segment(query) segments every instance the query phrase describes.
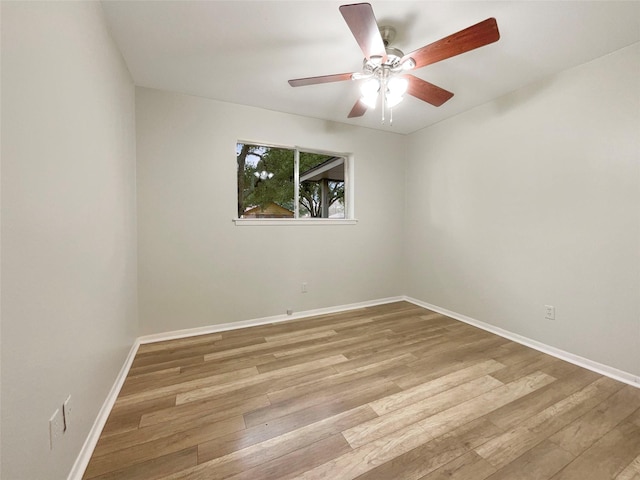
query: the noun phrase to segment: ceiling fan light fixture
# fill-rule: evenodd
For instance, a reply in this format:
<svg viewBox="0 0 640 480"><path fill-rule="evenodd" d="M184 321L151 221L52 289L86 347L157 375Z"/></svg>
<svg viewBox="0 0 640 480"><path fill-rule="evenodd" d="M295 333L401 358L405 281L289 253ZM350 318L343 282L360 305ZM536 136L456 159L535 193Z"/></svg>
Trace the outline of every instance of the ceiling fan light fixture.
<svg viewBox="0 0 640 480"><path fill-rule="evenodd" d="M358 80L367 79L372 77L372 75L371 73L361 72L354 72L351 77L352 80Z"/></svg>
<svg viewBox="0 0 640 480"><path fill-rule="evenodd" d="M410 57L401 63L401 68L406 71L415 68L416 64L415 60Z"/></svg>
<svg viewBox="0 0 640 480"><path fill-rule="evenodd" d="M392 67L398 66L400 64L401 60L404 56L403 52L397 48L393 47L388 47L385 49L387 54L387 59L385 65Z"/></svg>
<svg viewBox="0 0 640 480"><path fill-rule="evenodd" d="M374 68L383 64L383 57L378 55L373 55L369 57L368 62Z"/></svg>
<svg viewBox="0 0 640 480"><path fill-rule="evenodd" d="M393 77L388 81L387 86L388 92L388 96L397 97L402 97L406 93L408 86L408 79L401 77Z"/></svg>
<svg viewBox="0 0 640 480"><path fill-rule="evenodd" d="M389 92L386 96L386 103L387 107L391 109L392 108L398 105L405 98L401 95L394 95L390 93Z"/></svg>
<svg viewBox="0 0 640 480"><path fill-rule="evenodd" d="M378 96L377 92L369 95L363 95L360 100L366 106L371 109L375 109L377 105Z"/></svg>
<svg viewBox="0 0 640 480"><path fill-rule="evenodd" d="M404 55L402 51L390 45L395 36L395 28L388 26L378 26L373 10L370 3L340 5L339 10L347 24L364 55L362 72L337 74L288 80L292 87L350 80L360 80L362 96L356 103L349 113L348 118L360 117L365 114L367 105L374 108L380 98L382 123L385 123L385 112L388 108L390 126L392 122L392 107L400 103L406 93L422 101L438 107L453 97L452 93L406 72L432 64L496 42L500 37L496 19L492 17Z"/></svg>
<svg viewBox="0 0 640 480"><path fill-rule="evenodd" d="M370 78L363 82L360 86L360 90L363 97L376 97L380 89L380 81L376 78Z"/></svg>

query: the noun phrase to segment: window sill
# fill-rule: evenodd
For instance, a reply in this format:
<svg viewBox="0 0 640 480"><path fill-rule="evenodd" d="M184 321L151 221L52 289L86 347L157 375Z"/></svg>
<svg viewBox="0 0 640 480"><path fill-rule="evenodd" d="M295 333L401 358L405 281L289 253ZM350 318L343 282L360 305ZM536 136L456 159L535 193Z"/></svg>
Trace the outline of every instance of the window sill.
<svg viewBox="0 0 640 480"><path fill-rule="evenodd" d="M357 219L335 219L317 218L295 219L270 219L266 218L256 219L242 219L236 218L232 220L236 226L281 226L304 225L353 225L357 224Z"/></svg>

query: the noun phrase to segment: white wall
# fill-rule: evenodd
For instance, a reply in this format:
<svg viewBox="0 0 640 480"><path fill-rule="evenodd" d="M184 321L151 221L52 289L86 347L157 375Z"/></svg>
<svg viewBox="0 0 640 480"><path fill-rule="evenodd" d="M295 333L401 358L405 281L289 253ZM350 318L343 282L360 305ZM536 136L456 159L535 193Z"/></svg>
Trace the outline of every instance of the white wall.
<svg viewBox="0 0 640 480"><path fill-rule="evenodd" d="M410 136L406 177L406 286L410 296L640 376L640 82L640 44L636 44L523 89ZM556 306L556 321L544 320L544 304Z"/></svg>
<svg viewBox="0 0 640 480"><path fill-rule="evenodd" d="M2 477L8 479L65 479L137 334L136 305L135 150L134 88L129 74L106 29L99 2L2 2L2 441ZM60 407L68 394L73 395L73 422L54 450L49 450L48 419Z"/></svg>
<svg viewBox="0 0 640 480"><path fill-rule="evenodd" d="M7 478L65 478L135 336L280 314L289 308L299 311L406 294L629 372L640 374L640 231L639 48L638 44L524 89L408 137L143 88L134 91L128 71L107 33L98 3L2 3L2 168L1 172L2 272L2 477ZM241 227L232 224L236 206L235 143L240 139L353 153L355 158L355 208L358 225L331 226ZM75 422L54 451L48 450L48 418L69 394L73 395ZM543 320L544 304L556 305L557 321ZM136 225L135 122L137 130L138 220ZM137 323L136 291L140 298L140 327ZM310 292L301 295L300 282L307 281Z"/></svg>
<svg viewBox="0 0 640 480"><path fill-rule="evenodd" d="M403 294L401 262L403 215L404 136L160 91L138 88L136 94L138 181L139 294L141 334L147 334L282 314L289 308L299 311L334 306ZM358 225L318 226L237 226L231 221L236 215L237 192L235 148L238 139L353 153L355 160L355 209ZM308 282L308 294L300 293L300 283Z"/></svg>

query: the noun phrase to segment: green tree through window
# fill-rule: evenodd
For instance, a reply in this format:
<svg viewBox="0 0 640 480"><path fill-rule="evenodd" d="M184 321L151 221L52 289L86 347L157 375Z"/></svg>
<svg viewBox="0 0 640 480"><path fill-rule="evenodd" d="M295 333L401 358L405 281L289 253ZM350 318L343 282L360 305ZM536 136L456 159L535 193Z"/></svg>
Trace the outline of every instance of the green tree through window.
<svg viewBox="0 0 640 480"><path fill-rule="evenodd" d="M244 143L239 142L236 147L238 191L238 218L264 217L293 218L297 214L298 218L312 217L317 218L345 218L345 157L299 151L291 149ZM299 178L297 201L296 199L295 178ZM298 152L298 162L295 161Z"/></svg>

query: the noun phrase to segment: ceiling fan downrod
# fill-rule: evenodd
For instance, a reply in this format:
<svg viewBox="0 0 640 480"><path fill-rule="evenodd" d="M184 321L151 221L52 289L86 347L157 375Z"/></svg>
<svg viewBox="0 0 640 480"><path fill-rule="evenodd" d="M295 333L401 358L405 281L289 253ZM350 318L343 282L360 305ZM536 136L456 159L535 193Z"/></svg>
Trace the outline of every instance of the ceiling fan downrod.
<svg viewBox="0 0 640 480"><path fill-rule="evenodd" d="M360 100L364 105L375 110L380 97L381 109L381 123L385 124L385 118L386 110L389 109L389 124L393 125L393 107L397 106L403 99L409 85L409 80L402 74L406 67L400 66L393 66L388 63L384 63L373 68L366 68L364 73L357 75L353 75L353 80L364 80L360 87L362 96Z"/></svg>
<svg viewBox="0 0 640 480"><path fill-rule="evenodd" d="M363 96L357 100L347 118L360 117L365 114L368 108L375 108L377 97L381 95L382 113L381 118L384 125L385 109L389 108L390 125L392 123L392 108L400 101L405 92L418 99L438 108L453 97L453 93L426 81L408 72L410 70L424 67L490 44L499 40L500 36L496 20L492 17L413 51L406 55L398 49L389 46L395 37L395 28L387 26L378 27L372 7L369 3L360 3L339 6L339 10L365 56L362 72L344 73L293 79L289 80L289 84L294 87L350 80L363 80L361 87Z"/></svg>

